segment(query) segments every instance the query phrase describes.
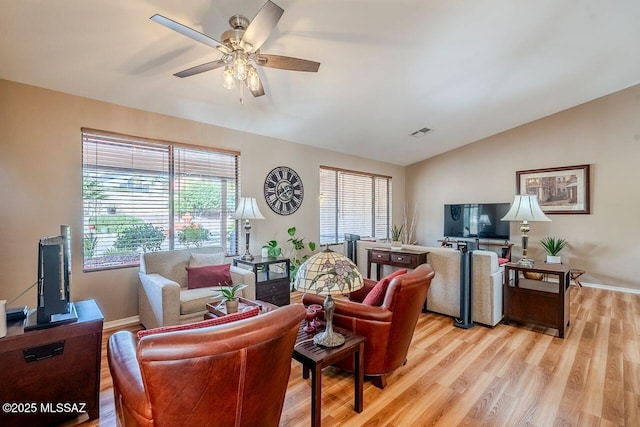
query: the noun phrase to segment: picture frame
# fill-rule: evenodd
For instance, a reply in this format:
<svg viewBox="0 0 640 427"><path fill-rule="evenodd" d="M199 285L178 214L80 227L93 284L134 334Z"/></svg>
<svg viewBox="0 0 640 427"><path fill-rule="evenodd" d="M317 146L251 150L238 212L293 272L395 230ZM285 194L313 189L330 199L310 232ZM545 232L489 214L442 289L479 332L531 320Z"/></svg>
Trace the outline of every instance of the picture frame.
<svg viewBox="0 0 640 427"><path fill-rule="evenodd" d="M517 194L537 194L540 206L546 214L590 214L590 164L572 166L516 171L516 178Z"/></svg>

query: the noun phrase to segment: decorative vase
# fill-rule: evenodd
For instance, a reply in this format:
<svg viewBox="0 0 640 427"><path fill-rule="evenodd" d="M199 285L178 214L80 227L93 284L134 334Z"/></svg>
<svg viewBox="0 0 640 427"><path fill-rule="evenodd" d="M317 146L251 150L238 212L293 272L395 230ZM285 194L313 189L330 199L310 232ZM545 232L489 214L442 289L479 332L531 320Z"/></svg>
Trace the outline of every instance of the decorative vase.
<svg viewBox="0 0 640 427"><path fill-rule="evenodd" d="M225 301L226 308L227 314L235 313L238 311L239 299L235 299L231 301Z"/></svg>
<svg viewBox="0 0 640 427"><path fill-rule="evenodd" d="M561 264L561 256L555 256L547 255L546 262L549 264Z"/></svg>

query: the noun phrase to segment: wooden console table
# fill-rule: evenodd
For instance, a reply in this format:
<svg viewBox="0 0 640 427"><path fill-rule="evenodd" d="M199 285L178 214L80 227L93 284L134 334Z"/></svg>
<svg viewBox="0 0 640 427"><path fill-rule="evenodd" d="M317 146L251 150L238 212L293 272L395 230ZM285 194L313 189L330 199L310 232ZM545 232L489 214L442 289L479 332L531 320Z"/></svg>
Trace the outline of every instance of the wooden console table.
<svg viewBox="0 0 640 427"><path fill-rule="evenodd" d="M6 426L13 425L46 426L55 425L86 412L91 420L99 417L99 395L103 316L93 299L74 303L78 314L78 321L48 328L24 332L22 320L8 323L8 335L0 340L0 400L4 405L0 415L0 425Z"/></svg>
<svg viewBox="0 0 640 427"><path fill-rule="evenodd" d="M512 320L536 324L557 329L559 338L564 338L566 328L570 321L570 267L562 264L547 264L539 261L532 267L527 267L513 263L506 263L504 275L504 323L508 324ZM522 277L525 273L537 273L542 274L543 280L533 280ZM550 276L557 276L558 283L544 280Z"/></svg>
<svg viewBox="0 0 640 427"><path fill-rule="evenodd" d="M377 265L376 274L377 281L381 279L382 267L384 265L414 269L418 266L427 262L427 256L429 252L425 251L418 251L406 249L398 251L392 250L388 248L367 248L368 253L367 262L367 278L371 278L371 264L374 263Z"/></svg>

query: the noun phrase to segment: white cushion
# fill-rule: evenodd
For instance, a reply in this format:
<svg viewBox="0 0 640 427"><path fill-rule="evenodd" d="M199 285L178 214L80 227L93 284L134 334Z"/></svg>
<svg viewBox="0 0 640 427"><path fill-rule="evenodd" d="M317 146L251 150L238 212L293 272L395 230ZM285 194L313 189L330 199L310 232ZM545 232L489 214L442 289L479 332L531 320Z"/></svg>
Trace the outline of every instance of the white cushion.
<svg viewBox="0 0 640 427"><path fill-rule="evenodd" d="M216 253L191 253L189 261L189 267L200 267L212 265L221 265L224 261L225 256L224 252L220 252Z"/></svg>

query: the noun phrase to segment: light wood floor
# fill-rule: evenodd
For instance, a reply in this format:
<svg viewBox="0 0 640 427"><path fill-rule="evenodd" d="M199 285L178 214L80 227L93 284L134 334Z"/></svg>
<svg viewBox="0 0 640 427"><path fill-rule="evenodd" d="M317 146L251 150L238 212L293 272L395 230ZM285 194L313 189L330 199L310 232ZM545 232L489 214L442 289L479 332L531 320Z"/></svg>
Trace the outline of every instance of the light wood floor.
<svg viewBox="0 0 640 427"><path fill-rule="evenodd" d="M322 381L322 426L458 426L640 426L640 296L591 288L574 288L571 292L571 325L564 340L555 337L556 331L527 325L499 325L492 329L480 326L465 330L453 327L451 318L430 313L421 315L412 341L407 364L389 377L388 386L383 390L377 389L369 381L365 383L363 413L353 412L353 384L350 375L333 368L324 370ZM302 379L300 365L294 360L280 426L308 426L310 418L310 381ZM107 369L106 350L103 345L100 420L69 424L87 426L115 426L111 378ZM293 301L299 301L299 295L294 294ZM104 333L105 344L110 333Z"/></svg>

